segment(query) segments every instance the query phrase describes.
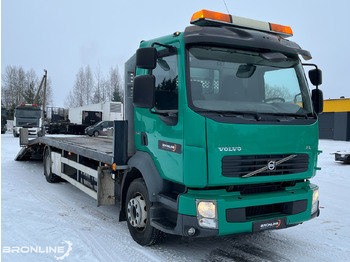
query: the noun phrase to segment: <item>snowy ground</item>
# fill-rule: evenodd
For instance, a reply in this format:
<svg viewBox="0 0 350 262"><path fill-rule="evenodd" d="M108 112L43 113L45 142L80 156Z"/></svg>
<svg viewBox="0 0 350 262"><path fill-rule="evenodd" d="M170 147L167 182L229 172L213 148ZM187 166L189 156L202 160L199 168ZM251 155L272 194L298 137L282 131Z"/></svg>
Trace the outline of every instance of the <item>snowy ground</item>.
<svg viewBox="0 0 350 262"><path fill-rule="evenodd" d="M135 243L130 236L125 222L119 223L117 219L118 207L97 207L94 199L67 183L48 184L43 175L43 167L41 162L18 162L13 160L19 150L18 139L9 134L1 135L1 241L2 261L59 261L54 258L66 254L70 245L67 241L71 243L71 251L62 261L185 261L326 261L350 261L350 166L335 162L332 152L350 149L350 142L320 140L320 149L324 151L319 158L319 165L322 169L312 181L320 186L321 216L301 225L287 229L263 232L258 234L242 234L224 237L196 239L191 240L176 236L168 236L162 244L149 247L142 247ZM51 250L44 248L51 247Z"/></svg>

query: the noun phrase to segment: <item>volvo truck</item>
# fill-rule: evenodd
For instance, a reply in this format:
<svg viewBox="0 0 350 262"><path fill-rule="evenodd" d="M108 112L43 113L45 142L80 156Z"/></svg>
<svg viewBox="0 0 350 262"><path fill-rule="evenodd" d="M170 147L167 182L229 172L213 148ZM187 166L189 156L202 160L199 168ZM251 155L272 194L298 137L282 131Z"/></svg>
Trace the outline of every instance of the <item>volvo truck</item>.
<svg viewBox="0 0 350 262"><path fill-rule="evenodd" d="M257 232L287 228L303 223L319 215L319 187L310 181L320 169L317 165L318 149L318 114L322 112L323 104L322 92L318 87L322 82L322 72L316 65L302 62L312 58L310 53L288 38L293 35L291 27L204 10L193 14L190 26L183 31L141 42L140 47L125 65L124 121L114 121L114 139L95 137L43 137L27 141L24 136L22 140L23 147L15 159L20 160L43 156L45 179L51 183L64 179L96 199L98 205L119 205L119 220L126 222L132 238L141 245L149 245L159 242L167 234L194 237L220 236L246 232ZM309 78L304 74L304 67L315 67L308 71ZM310 91L308 78L315 87Z"/></svg>

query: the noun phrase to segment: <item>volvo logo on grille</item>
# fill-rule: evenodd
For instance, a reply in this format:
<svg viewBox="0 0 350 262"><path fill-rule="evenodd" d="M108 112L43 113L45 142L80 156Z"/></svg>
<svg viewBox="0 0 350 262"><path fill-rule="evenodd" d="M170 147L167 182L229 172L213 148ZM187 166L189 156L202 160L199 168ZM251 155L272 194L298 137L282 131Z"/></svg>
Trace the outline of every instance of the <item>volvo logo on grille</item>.
<svg viewBox="0 0 350 262"><path fill-rule="evenodd" d="M296 157L298 155L291 155L289 156L277 161L274 160L268 161L266 166L259 169L246 174L241 176L244 178L250 177L262 172L263 172L267 170L271 170L269 171L275 170L277 166Z"/></svg>
<svg viewBox="0 0 350 262"><path fill-rule="evenodd" d="M268 161L267 166L269 168L267 169L271 171L276 169L276 161Z"/></svg>

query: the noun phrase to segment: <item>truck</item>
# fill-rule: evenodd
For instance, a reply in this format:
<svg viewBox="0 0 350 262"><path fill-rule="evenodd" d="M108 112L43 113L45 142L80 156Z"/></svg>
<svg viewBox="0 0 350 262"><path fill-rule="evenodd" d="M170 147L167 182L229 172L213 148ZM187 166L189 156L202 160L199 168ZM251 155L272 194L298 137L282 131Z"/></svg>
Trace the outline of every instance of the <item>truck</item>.
<svg viewBox="0 0 350 262"><path fill-rule="evenodd" d="M1 134L5 134L7 130L7 116L6 107L3 107L2 105L1 110Z"/></svg>
<svg viewBox="0 0 350 262"><path fill-rule="evenodd" d="M50 118L47 124L47 132L50 134L56 134L60 133L65 134L85 134L85 129L102 121L108 121L119 120L123 119L122 104L121 102L114 102L110 101L101 103L86 105L84 106L66 109L62 108L48 108Z"/></svg>
<svg viewBox="0 0 350 262"><path fill-rule="evenodd" d="M142 42L134 55L125 63L124 120L114 121L113 140L99 137L42 137L27 141L24 135L22 148L15 160L31 159L35 156L42 156L46 181L53 183L65 180L97 200L97 205L119 205L119 221L126 221L131 236L138 244L146 246L160 242L166 234L172 234L191 238L229 235L246 232L258 232L292 227L319 216L319 187L310 181L319 169L317 165L318 150L318 115L323 110L323 94L318 87L322 82L322 72L315 64L302 64L301 58L308 60L312 58L310 52L286 38L293 35L291 27L201 9L192 16L191 23L184 31ZM308 73L310 82L316 87L311 91L303 66L314 66Z"/></svg>
<svg viewBox="0 0 350 262"><path fill-rule="evenodd" d="M73 108L69 108L69 116L70 122L78 124L83 124L87 122L86 120L95 119L87 113L92 111L91 115L95 115L99 113L98 121L92 120L90 125L102 121L106 121L121 120L123 119L122 104L121 102L114 102L111 101L107 102L100 103L87 105L80 107Z"/></svg>
<svg viewBox="0 0 350 262"><path fill-rule="evenodd" d="M28 130L29 135L40 136L42 135L41 126L42 128L42 111L40 107L36 104L21 104L15 108L14 116L13 129L13 133L14 137L18 137L20 133L20 129L23 128L29 129Z"/></svg>

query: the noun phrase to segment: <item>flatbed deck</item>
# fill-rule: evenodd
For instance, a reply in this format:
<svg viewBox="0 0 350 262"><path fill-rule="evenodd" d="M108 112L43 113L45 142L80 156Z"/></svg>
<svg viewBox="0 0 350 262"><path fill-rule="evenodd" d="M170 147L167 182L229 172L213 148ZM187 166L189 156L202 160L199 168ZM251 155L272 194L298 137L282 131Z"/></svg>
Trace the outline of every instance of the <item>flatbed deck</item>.
<svg viewBox="0 0 350 262"><path fill-rule="evenodd" d="M40 137L33 139L31 139L26 147L23 147L16 157L16 160L20 160L32 146L43 144L53 147L59 148L63 150L67 151L108 164L113 164L113 138L105 137L99 137L77 136L76 137L64 136L57 137L53 136L46 136L44 137Z"/></svg>

